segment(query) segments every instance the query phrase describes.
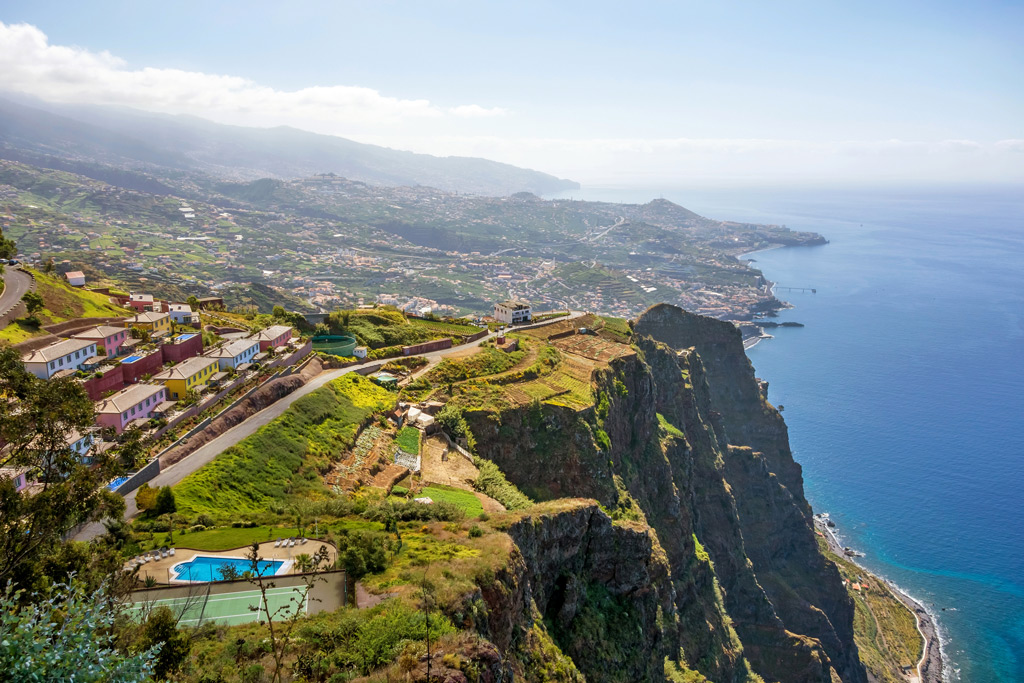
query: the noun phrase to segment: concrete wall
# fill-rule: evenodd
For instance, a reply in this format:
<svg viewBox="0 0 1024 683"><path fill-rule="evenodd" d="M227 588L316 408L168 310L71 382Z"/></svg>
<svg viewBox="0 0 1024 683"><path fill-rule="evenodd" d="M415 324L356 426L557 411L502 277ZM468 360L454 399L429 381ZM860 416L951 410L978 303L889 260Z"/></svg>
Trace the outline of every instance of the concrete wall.
<svg viewBox="0 0 1024 683"><path fill-rule="evenodd" d="M202 334L196 332L195 336L183 342L175 343L168 343L161 345L161 349L163 356L163 362L179 362L200 355L203 350Z"/></svg>
<svg viewBox="0 0 1024 683"><path fill-rule="evenodd" d="M156 477L160 471L160 463L158 458L153 460L139 470L118 488L116 492L119 495L124 496Z"/></svg>
<svg viewBox="0 0 1024 683"><path fill-rule="evenodd" d="M137 361L128 364L122 363L121 366L125 384L129 384L136 383L144 375L154 375L160 372L163 368L163 355L159 347L156 351L152 352L147 356Z"/></svg>
<svg viewBox="0 0 1024 683"><path fill-rule="evenodd" d="M91 400L99 402L105 393L122 389L125 385L122 366L118 365L106 371L102 377L94 377L83 382L83 386Z"/></svg>
<svg viewBox="0 0 1024 683"><path fill-rule="evenodd" d="M402 355L407 356L450 348L452 347L452 338L445 338L443 339L435 340L414 345L406 346L402 347Z"/></svg>

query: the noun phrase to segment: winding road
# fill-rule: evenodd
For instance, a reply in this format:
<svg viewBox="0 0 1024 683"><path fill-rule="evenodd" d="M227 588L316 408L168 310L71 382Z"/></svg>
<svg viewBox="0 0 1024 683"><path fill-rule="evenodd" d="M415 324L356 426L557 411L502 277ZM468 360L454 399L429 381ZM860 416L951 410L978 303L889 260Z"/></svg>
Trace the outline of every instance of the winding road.
<svg viewBox="0 0 1024 683"><path fill-rule="evenodd" d="M4 315L14 307L21 299L24 294L31 290L33 282L32 278L25 272L17 268L10 266L5 266L3 274L3 278L5 285L3 292L0 295L0 316Z"/></svg>

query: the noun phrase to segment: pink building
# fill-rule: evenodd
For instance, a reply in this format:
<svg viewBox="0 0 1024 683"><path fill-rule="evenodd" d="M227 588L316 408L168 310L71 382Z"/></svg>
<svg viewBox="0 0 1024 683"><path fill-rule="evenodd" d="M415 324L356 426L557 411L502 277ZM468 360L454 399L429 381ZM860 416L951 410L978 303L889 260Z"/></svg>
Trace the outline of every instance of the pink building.
<svg viewBox="0 0 1024 683"><path fill-rule="evenodd" d="M265 351L269 348L277 348L287 343L292 338L292 327L285 325L276 325L268 328L255 335L260 344L260 352Z"/></svg>
<svg viewBox="0 0 1024 683"><path fill-rule="evenodd" d="M7 478L12 480L16 492L20 492L28 488L29 484L27 475L30 469L26 468L11 468L5 467L0 469L0 478Z"/></svg>
<svg viewBox="0 0 1024 683"><path fill-rule="evenodd" d="M124 343L128 336L129 332L128 328L122 328L105 325L100 325L72 335L72 338L93 341L97 343L97 349L104 348L107 358L112 358L118 355L121 347Z"/></svg>
<svg viewBox="0 0 1024 683"><path fill-rule="evenodd" d="M167 400L167 390L163 385L136 384L126 388L96 404L97 422L101 427L113 427L116 433L120 434L133 422L137 420L148 420L156 409Z"/></svg>

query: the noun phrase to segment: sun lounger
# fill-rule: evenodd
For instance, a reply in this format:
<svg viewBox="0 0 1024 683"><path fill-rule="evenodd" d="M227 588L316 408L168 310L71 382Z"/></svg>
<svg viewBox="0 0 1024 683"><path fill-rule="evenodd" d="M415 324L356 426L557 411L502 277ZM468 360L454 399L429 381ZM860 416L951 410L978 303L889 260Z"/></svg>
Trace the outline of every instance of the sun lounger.
<svg viewBox="0 0 1024 683"><path fill-rule="evenodd" d="M281 538L277 538L274 544L275 549L276 548L280 547L282 540Z"/></svg>
<svg viewBox="0 0 1024 683"><path fill-rule="evenodd" d="M175 555L175 548L171 547L168 552L169 554L169 556L174 557Z"/></svg>
<svg viewBox="0 0 1024 683"><path fill-rule="evenodd" d="M294 547L296 543L296 542L295 538L290 538L289 541L288 547Z"/></svg>
<svg viewBox="0 0 1024 683"><path fill-rule="evenodd" d="M307 538L303 537L300 542L300 544L304 544L307 542Z"/></svg>

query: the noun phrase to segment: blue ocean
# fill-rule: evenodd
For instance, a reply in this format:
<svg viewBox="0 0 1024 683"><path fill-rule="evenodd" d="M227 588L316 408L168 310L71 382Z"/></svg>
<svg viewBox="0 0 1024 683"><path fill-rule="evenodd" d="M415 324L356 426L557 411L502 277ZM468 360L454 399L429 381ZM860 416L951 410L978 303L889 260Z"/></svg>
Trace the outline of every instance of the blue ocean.
<svg viewBox="0 0 1024 683"><path fill-rule="evenodd" d="M778 290L777 295L795 305L777 319L803 322L806 327L769 330L775 336L748 351L758 375L770 382L769 399L784 410L795 457L803 466L807 495L816 512L829 511L846 544L865 552L864 565L900 585L934 611L942 632L948 679L972 682L1024 681L1024 303L1024 188L944 188L939 189L865 190L769 190L599 189L572 193L577 198L643 202L661 195L708 217L780 224L824 234L832 243L818 247L783 248L750 255L768 279L782 286L815 288L816 294Z"/></svg>

